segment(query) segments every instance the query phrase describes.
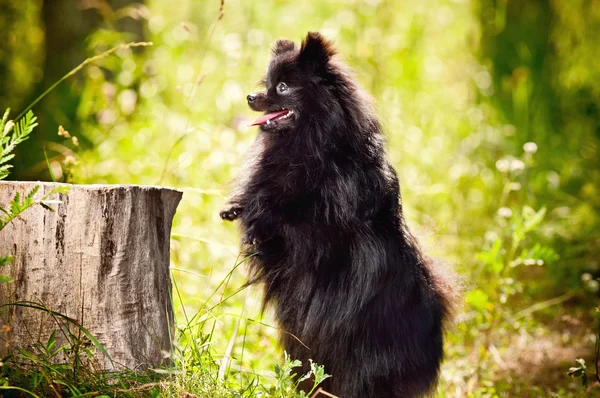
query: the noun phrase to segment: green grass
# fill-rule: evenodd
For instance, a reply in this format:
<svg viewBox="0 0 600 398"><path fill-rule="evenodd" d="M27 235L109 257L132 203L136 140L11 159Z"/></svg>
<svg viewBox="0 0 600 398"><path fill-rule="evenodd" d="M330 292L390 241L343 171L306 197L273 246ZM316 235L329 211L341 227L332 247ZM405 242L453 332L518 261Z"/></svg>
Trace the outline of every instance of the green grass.
<svg viewBox="0 0 600 398"><path fill-rule="evenodd" d="M286 354L282 362L273 364L272 376L265 377L251 369L245 369L236 365L237 360L232 351L232 344L238 334L245 340L247 325L250 319L238 317L236 328L225 352L220 352L212 346L222 338L215 333L222 318L218 314L218 309L229 297L224 297L222 287L228 287L232 273L245 261L240 260L195 314L189 314L182 309L183 314L169 359L170 365L142 370L101 370L106 366L117 366L99 341L79 322L40 304L32 302L15 302L0 306L0 311L6 311L10 307L43 312L50 317L54 330L45 341L33 341L25 347L13 347L13 354L2 359L0 378L0 388L7 394L14 393L32 397L63 396L159 397L258 397L301 398L311 396L321 382L328 377L323 367L311 362L309 373L297 374L301 363ZM313 376L314 388L308 393L295 390L298 383ZM174 287L175 302L180 302L181 298L177 283ZM209 303L214 296L218 303L212 307ZM243 319L246 324L245 331L239 328ZM243 351L239 361L243 362ZM58 341L66 342L60 346Z"/></svg>

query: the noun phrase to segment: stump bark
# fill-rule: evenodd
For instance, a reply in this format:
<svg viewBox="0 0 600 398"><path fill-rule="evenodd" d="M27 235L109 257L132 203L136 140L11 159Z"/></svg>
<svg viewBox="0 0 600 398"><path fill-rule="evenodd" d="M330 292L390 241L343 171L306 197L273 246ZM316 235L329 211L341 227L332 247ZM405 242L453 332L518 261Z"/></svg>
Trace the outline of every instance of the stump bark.
<svg viewBox="0 0 600 398"><path fill-rule="evenodd" d="M52 212L40 206L33 206L0 231L0 257L12 255L15 259L0 272L15 279L12 283L0 285L0 340L0 357L12 352L18 347L28 347L33 350L37 341L45 342L52 331L56 329L57 346L75 338L81 338L88 347L95 348L76 324L50 312L13 304L27 302L41 304L80 323L104 346L112 361L96 348L94 359L105 369L123 368L140 369L165 363L174 329L169 264L171 223L182 194L175 190L157 187L114 185L71 185L69 194L56 194L48 199L61 201L51 205L56 211ZM23 196L38 184L42 187L35 197L42 197L60 184L37 182L0 182L0 204L5 208L18 191ZM65 352L53 359L68 361L69 352Z"/></svg>

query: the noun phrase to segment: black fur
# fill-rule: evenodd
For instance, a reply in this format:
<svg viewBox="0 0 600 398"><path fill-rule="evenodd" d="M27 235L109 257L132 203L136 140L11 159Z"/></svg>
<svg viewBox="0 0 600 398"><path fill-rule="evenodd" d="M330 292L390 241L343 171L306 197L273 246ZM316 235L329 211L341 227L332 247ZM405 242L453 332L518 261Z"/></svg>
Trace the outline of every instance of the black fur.
<svg viewBox="0 0 600 398"><path fill-rule="evenodd" d="M247 175L242 178L228 206L220 214L226 220L241 219L245 254L257 253L251 259L251 281L264 283L265 304L273 304L282 333L282 345L289 354L307 364L310 357L333 376L324 383L324 389L341 397L380 398L421 396L433 392L443 356L443 326L449 316L451 302L449 285L438 273L432 260L423 254L404 222L396 173L386 159L381 128L372 110L370 98L358 87L347 68L335 58L332 45L317 33L309 33L299 49L291 41L277 41L265 80L267 89L248 97L253 110L272 112L285 108L294 112L288 120L261 125ZM284 81L289 88L283 95L275 88Z"/></svg>

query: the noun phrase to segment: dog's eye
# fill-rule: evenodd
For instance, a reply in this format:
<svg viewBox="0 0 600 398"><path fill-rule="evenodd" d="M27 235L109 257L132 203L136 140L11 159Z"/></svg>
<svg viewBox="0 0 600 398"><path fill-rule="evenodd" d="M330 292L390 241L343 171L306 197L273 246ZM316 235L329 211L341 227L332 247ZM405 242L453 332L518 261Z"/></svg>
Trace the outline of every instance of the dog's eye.
<svg viewBox="0 0 600 398"><path fill-rule="evenodd" d="M282 82L281 82L277 84L276 89L277 93L279 94L283 94L287 92L289 88L288 87L286 83Z"/></svg>

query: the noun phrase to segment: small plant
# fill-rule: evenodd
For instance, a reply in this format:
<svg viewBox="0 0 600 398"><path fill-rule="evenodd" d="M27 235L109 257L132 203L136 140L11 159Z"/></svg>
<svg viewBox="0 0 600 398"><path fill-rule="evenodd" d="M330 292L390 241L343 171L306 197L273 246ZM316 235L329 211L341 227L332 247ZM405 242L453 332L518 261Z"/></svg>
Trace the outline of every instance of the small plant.
<svg viewBox="0 0 600 398"><path fill-rule="evenodd" d="M528 205L531 200L525 192L529 189L531 182L530 172L533 166L536 143L531 142L524 144L522 156L505 156L498 160L495 165L499 176L503 179L502 191L499 197L493 222L485 233L483 248L477 254L476 258L479 265L474 272L474 280L486 281L467 293L465 299L472 324L464 329L466 334L480 345L477 370L468 376L470 383L491 378L488 364L500 357L500 353L494 355L496 347L509 344L507 337L514 331L530 325L531 314L558 305L569 299L571 295L567 294L540 302L517 312L514 311L514 304L530 286L530 279L525 279L525 275L535 275L541 268L550 266L559 260L559 254L551 247L547 245L542 233L544 227L550 222L546 207L542 206L536 209Z"/></svg>
<svg viewBox="0 0 600 398"><path fill-rule="evenodd" d="M584 359L579 358L574 361L577 363L577 366L573 367L572 366L569 370L568 375L575 378L581 378L581 380L583 387L587 387L588 382L586 368L587 370L587 367Z"/></svg>
<svg viewBox="0 0 600 398"><path fill-rule="evenodd" d="M24 118L20 120L16 123L8 119L10 108L5 111L5 113L0 123L0 147L1 151L0 156L0 180L5 179L9 174L9 170L13 166L7 163L10 160L15 156L13 152L17 145L28 139L30 134L37 125L36 120L37 120L32 111L27 112Z"/></svg>
<svg viewBox="0 0 600 398"><path fill-rule="evenodd" d="M9 223L29 208L36 205L40 205L46 209L53 212L56 210L49 205L53 203L60 203L57 201L51 201L47 199L52 195L58 193L68 193L70 187L66 186L57 187L53 189L39 200L34 199L35 194L39 191L40 186L36 185L21 200L21 195L17 192L7 208L5 208L0 205L0 212L5 213L0 215L0 231Z"/></svg>
<svg viewBox="0 0 600 398"><path fill-rule="evenodd" d="M28 111L24 117L16 122L7 119L11 110L7 108L0 122L0 181L9 176L9 171L12 165L7 163L14 158L14 151L19 144L26 140L37 125L37 120L32 111ZM35 194L39 191L40 186L36 184L21 200L21 195L17 192L6 208L0 204L0 231L7 225L30 207L38 204L50 211L54 211L50 204L55 202L47 200L51 195L57 193L68 193L69 187L59 187L55 188L39 200L34 199ZM0 257L0 267L4 266L10 263L15 257L12 256ZM0 284L13 282L11 278L0 274Z"/></svg>
<svg viewBox="0 0 600 398"><path fill-rule="evenodd" d="M584 359L579 358L574 360L578 366L570 367L567 374L573 378L580 378L583 388L588 388L588 374L587 365ZM600 383L600 325L598 325L596 330L595 337L594 361L595 369L589 373L596 383ZM596 307L596 316L597 318L600 311L600 307ZM596 320L600 323L600 318Z"/></svg>
<svg viewBox="0 0 600 398"><path fill-rule="evenodd" d="M35 302L21 301L0 306L0 310L11 308L30 309L46 315L55 324L55 328L47 338L35 340L26 346L16 347L14 353L2 359L0 367L0 390L15 390L27 394L22 396L40 397L57 396L116 396L123 397L158 396L157 375L150 372L139 372L124 370L116 371L102 370L102 362L109 361L111 366L115 365L103 345L78 321Z"/></svg>
<svg viewBox="0 0 600 398"><path fill-rule="evenodd" d="M268 396L279 397L302 398L311 397L313 393L324 380L331 376L326 374L323 366L316 364L310 359L310 370L300 378L296 373L292 373L294 369L302 366L302 362L298 360L292 360L286 351L284 354L284 363L281 367L275 364L276 385L271 388ZM298 387L302 382L312 378L313 386L311 390L307 393L303 391L298 391Z"/></svg>

